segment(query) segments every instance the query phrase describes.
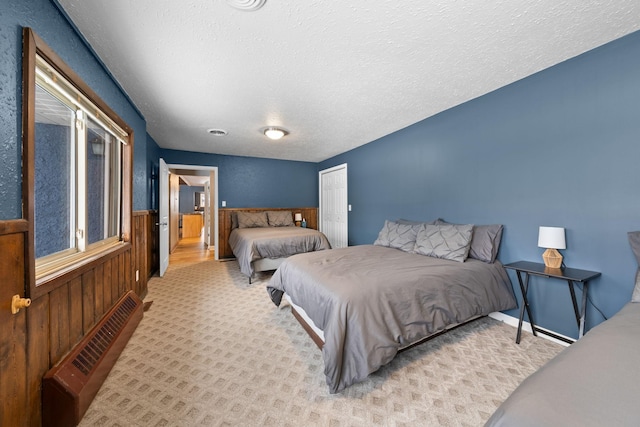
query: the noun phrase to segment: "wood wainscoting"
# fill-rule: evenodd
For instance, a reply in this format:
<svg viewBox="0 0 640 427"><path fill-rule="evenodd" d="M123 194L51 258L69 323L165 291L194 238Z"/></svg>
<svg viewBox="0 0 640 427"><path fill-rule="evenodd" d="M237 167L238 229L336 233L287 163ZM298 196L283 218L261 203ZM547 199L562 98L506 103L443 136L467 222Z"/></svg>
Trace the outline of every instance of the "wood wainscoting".
<svg viewBox="0 0 640 427"><path fill-rule="evenodd" d="M133 238L131 244L127 243L82 267L69 271L45 284L47 291L33 298L30 306L15 314L11 314L10 307L11 296L17 294L24 296L27 273L26 268L25 248L28 229L27 221L21 219L0 221L0 277L0 396L0 426L42 425L41 398L41 378L71 350L112 307L124 293L131 289L142 298L146 294L148 278L157 270L157 213L153 211L138 211L133 214ZM135 271L139 271L139 281L135 280Z"/></svg>
<svg viewBox="0 0 640 427"><path fill-rule="evenodd" d="M158 212L150 210L133 211L133 228L134 238L132 242L133 246L134 260L133 273L134 285L133 289L140 298L144 298L147 292L147 284L148 280L159 268L159 259ZM136 277L136 271L139 272Z"/></svg>

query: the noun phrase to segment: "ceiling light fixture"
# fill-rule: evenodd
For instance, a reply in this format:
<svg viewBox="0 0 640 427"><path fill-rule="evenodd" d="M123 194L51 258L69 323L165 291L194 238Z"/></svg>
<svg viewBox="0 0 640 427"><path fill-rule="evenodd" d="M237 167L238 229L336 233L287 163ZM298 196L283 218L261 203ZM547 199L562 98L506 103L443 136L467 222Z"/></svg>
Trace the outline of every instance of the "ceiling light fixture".
<svg viewBox="0 0 640 427"><path fill-rule="evenodd" d="M224 136L228 135L228 133L227 131L222 129L217 129L213 128L207 130L208 133L215 136Z"/></svg>
<svg viewBox="0 0 640 427"><path fill-rule="evenodd" d="M230 6L243 11L255 11L261 8L265 4L266 0L227 0L227 2Z"/></svg>
<svg viewBox="0 0 640 427"><path fill-rule="evenodd" d="M289 132L281 128L275 127L268 127L264 129L264 135L273 140L278 140L285 136L289 134Z"/></svg>

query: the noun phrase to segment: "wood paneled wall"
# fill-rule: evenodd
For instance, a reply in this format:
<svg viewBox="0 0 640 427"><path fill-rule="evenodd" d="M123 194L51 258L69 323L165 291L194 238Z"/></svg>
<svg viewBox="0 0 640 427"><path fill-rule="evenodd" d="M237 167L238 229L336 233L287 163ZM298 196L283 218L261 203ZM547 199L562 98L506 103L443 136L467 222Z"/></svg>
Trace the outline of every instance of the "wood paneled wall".
<svg viewBox="0 0 640 427"><path fill-rule="evenodd" d="M38 426L42 424L41 401L41 381L45 373L65 356L117 301L127 291L132 289L142 298L146 294L148 278L157 270L157 213L152 211L140 211L133 214L133 238L131 244L127 243L88 264L57 277L45 285L49 291L32 300L31 306L14 315L10 315L9 304L11 294L18 293L23 294L25 287L25 238L27 231L24 220L0 221L0 274L5 284L0 285L0 317L1 321L0 346L3 350L0 362L1 425L29 425ZM139 280L135 280L135 270L140 271Z"/></svg>
<svg viewBox="0 0 640 427"><path fill-rule="evenodd" d="M144 298L147 292L147 285L148 279L159 269L158 232L158 215L157 211L134 211L133 216L134 239L133 244L134 264L133 268L134 290L139 297ZM138 278L136 282L136 271L138 271Z"/></svg>
<svg viewBox="0 0 640 427"><path fill-rule="evenodd" d="M24 257L26 242L25 236L28 230L28 224L26 220L17 220L13 221L0 221L0 287L0 425L23 425L25 419L24 408L28 398L26 377L25 373L29 365L26 353L27 338L26 333L26 311L22 310L16 314L11 313L10 305L13 294L24 295L26 265Z"/></svg>

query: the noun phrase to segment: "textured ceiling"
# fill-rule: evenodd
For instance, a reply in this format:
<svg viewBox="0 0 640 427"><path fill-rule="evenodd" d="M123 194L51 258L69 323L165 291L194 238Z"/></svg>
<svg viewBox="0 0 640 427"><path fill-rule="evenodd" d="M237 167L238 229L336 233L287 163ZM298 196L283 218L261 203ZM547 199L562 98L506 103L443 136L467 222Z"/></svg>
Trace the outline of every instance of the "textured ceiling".
<svg viewBox="0 0 640 427"><path fill-rule="evenodd" d="M57 0L148 121L148 131L161 147L192 151L318 162L369 142L627 34L640 29L640 0L597 1L585 0L493 0L471 1L431 0L362 0L358 1L298 0L269 0L256 12L235 10L223 0ZM285 127L291 133L278 142L267 140L260 129L274 125ZM210 128L224 128L229 134L220 138L207 133Z"/></svg>

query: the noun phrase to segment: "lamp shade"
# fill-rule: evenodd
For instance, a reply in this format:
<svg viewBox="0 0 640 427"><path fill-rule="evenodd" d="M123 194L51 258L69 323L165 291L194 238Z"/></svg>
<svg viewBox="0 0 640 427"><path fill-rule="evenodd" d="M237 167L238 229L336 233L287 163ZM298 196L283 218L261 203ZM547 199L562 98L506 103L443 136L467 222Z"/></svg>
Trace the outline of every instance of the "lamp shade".
<svg viewBox="0 0 640 427"><path fill-rule="evenodd" d="M302 221L302 214L300 213L295 213L294 217L294 221L298 222Z"/></svg>
<svg viewBox="0 0 640 427"><path fill-rule="evenodd" d="M561 227L552 227L540 226L539 228L538 247L544 248L559 249L566 249L565 232L565 228Z"/></svg>

